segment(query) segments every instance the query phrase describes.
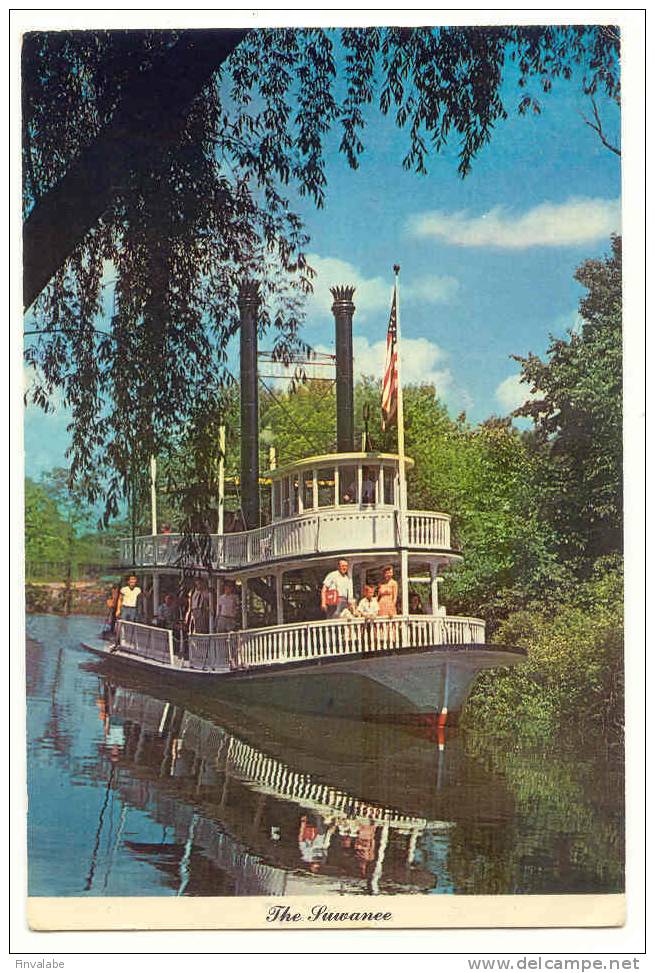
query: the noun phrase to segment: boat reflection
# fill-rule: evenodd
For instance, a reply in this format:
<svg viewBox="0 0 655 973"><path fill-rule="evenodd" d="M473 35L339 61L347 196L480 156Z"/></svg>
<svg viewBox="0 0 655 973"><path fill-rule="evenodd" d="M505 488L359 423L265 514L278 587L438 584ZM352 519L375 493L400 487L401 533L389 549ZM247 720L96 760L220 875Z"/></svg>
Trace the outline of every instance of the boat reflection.
<svg viewBox="0 0 655 973"><path fill-rule="evenodd" d="M352 893L453 891L447 863L450 830L455 827L451 754L457 757L457 749L384 728L366 727L367 741L357 737L358 750L326 776L325 735L319 736L300 721L281 735L296 735L295 751L286 759L253 742L253 713L246 735L195 713L177 701L161 699L102 678L96 707L104 729L97 760L87 771L118 792L124 804L144 810L163 827L165 835L159 843L124 841L124 847L139 860L150 859L177 894L281 895L340 892ZM368 785L375 779L383 792L396 794L394 803L381 802ZM330 736L341 738L349 726L334 720ZM259 739L270 736L260 724ZM386 781L380 782L380 768L386 768ZM93 879L93 860L88 871Z"/></svg>

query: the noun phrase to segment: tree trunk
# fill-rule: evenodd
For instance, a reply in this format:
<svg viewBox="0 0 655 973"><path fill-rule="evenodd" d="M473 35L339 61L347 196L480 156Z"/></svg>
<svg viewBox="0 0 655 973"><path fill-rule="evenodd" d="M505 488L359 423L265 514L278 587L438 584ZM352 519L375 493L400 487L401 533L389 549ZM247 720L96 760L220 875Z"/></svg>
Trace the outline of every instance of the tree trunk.
<svg viewBox="0 0 655 973"><path fill-rule="evenodd" d="M177 139L191 104L216 71L248 33L245 29L188 30L168 52L149 70L142 73L125 88L121 101L108 125L72 163L60 182L37 202L23 225L24 306L28 308L107 208L132 172L143 168L153 153L158 153L163 142Z"/></svg>

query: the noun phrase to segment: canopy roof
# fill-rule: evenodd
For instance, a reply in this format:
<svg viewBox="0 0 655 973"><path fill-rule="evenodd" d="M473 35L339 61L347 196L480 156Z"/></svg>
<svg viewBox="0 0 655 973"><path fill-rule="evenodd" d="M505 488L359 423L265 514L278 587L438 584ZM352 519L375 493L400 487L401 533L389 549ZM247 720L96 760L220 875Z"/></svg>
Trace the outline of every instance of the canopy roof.
<svg viewBox="0 0 655 973"><path fill-rule="evenodd" d="M277 468L273 470L266 471L265 476L274 480L289 475L292 471L325 466L332 466L353 463L360 465L376 464L382 462L398 464L400 459L398 455L379 452L344 452L311 456ZM405 461L407 467L414 467L414 460L406 456Z"/></svg>

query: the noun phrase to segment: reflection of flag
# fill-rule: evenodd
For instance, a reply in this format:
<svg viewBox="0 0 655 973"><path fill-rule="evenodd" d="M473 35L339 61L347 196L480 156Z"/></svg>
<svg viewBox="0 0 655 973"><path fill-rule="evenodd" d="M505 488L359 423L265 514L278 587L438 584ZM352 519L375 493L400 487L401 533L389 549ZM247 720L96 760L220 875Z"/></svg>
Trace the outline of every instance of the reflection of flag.
<svg viewBox="0 0 655 973"><path fill-rule="evenodd" d="M387 335L386 355L381 407L382 411L382 428L384 429L394 421L396 415L398 400L398 375L397 364L398 360L397 339L397 324L396 289L394 288L392 304Z"/></svg>

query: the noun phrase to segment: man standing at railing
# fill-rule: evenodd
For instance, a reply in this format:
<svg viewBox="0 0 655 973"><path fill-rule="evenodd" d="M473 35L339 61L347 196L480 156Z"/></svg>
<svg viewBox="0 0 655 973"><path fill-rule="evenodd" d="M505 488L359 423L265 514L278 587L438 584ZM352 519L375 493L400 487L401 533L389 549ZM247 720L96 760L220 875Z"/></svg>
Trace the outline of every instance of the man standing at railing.
<svg viewBox="0 0 655 973"><path fill-rule="evenodd" d="M336 570L329 573L324 579L321 591L321 608L328 618L339 618L346 608L354 612L355 607L352 577L348 574L349 564L346 559L340 559Z"/></svg>
<svg viewBox="0 0 655 973"><path fill-rule="evenodd" d="M138 601L142 594L142 590L138 585L138 578L134 575L129 576L127 585L121 588L116 611L116 616L123 621L136 621L138 614Z"/></svg>
<svg viewBox="0 0 655 973"><path fill-rule="evenodd" d="M238 628L238 621L240 609L240 604L234 583L228 580L224 582L222 594L218 597L217 602L216 616L217 632L222 633L234 631Z"/></svg>

